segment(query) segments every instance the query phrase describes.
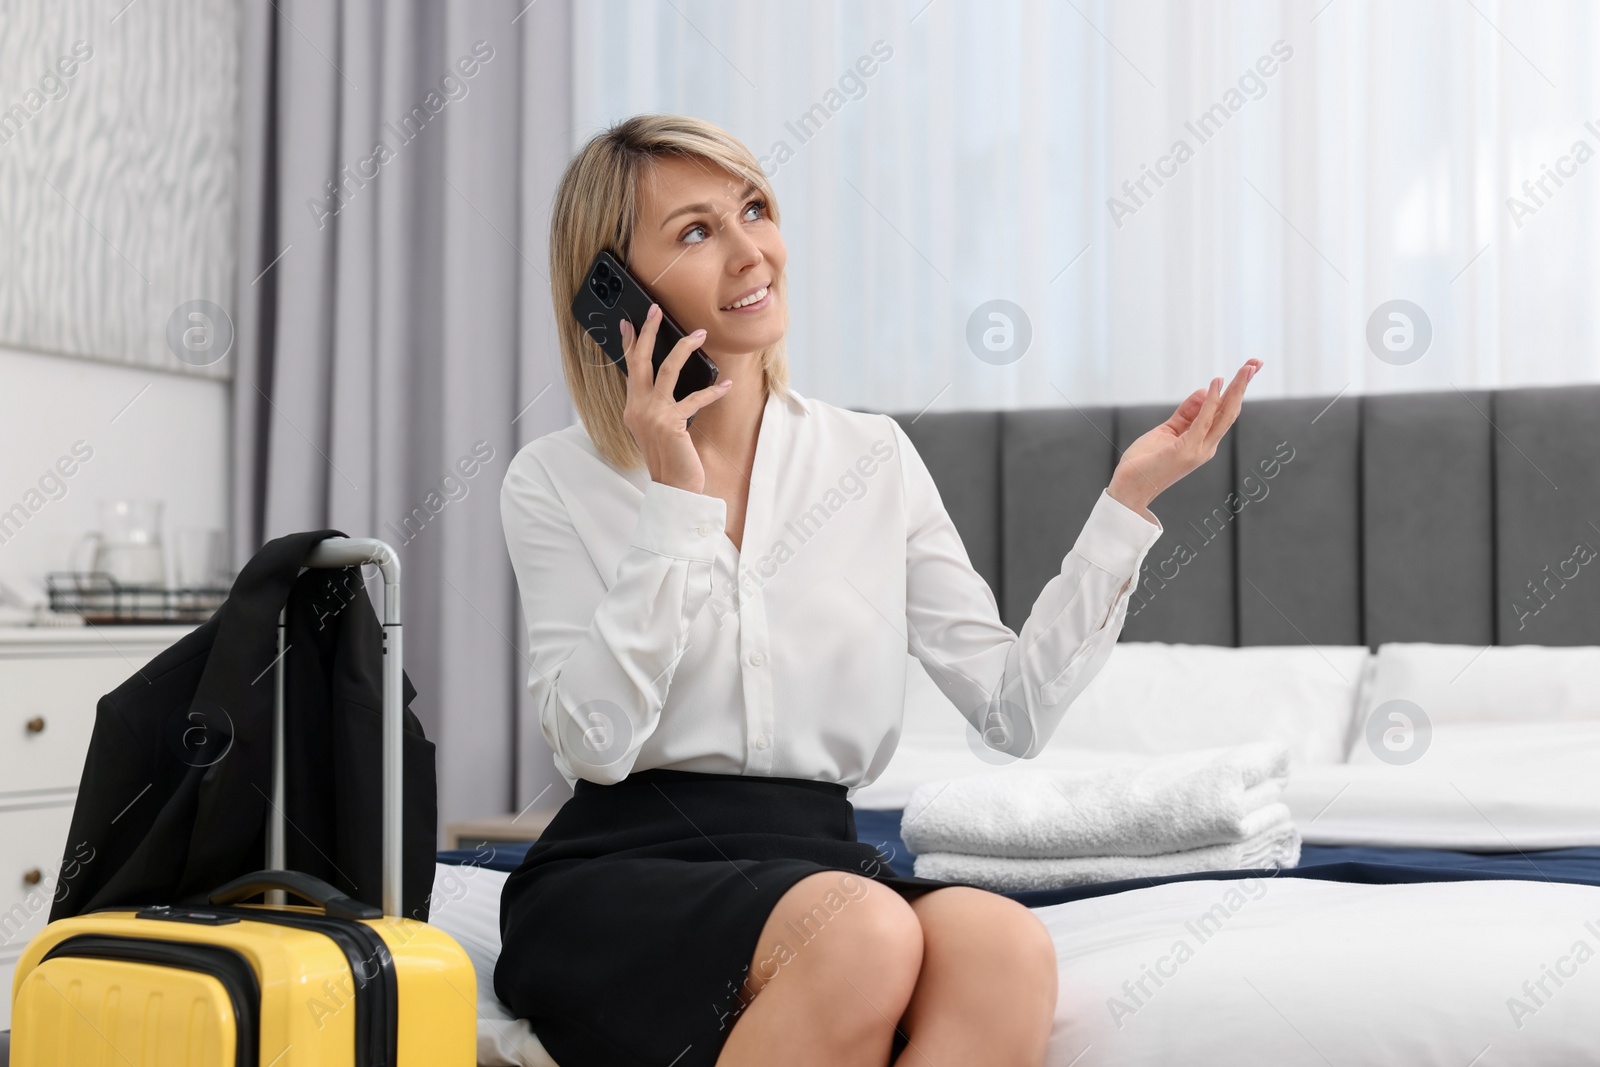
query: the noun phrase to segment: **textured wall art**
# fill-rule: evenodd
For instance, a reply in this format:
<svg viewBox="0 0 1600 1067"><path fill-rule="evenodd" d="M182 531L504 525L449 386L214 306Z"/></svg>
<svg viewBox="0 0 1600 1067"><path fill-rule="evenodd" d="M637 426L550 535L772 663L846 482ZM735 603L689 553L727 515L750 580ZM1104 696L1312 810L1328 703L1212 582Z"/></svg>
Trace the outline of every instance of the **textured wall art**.
<svg viewBox="0 0 1600 1067"><path fill-rule="evenodd" d="M233 363L215 342L229 326L207 307L231 305L236 267L238 0L0 0L0 345L183 371L210 377L230 377Z"/></svg>

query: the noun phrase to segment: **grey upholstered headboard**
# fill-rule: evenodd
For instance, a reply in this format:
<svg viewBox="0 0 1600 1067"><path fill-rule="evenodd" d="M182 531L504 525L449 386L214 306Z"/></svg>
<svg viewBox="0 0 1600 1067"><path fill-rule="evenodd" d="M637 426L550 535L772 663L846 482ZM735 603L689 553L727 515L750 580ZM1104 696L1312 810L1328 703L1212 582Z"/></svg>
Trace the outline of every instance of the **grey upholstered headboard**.
<svg viewBox="0 0 1600 1067"><path fill-rule="evenodd" d="M1472 644L1600 645L1600 385L1250 400L1211 461L1163 494L1151 507L1166 531L1147 556L1121 639L1226 645L1353 644L1412 641ZM1140 406L894 414L929 466L976 569L990 582L1006 624L1018 631L1038 594L1073 543L1123 447L1171 415L1173 404Z"/></svg>

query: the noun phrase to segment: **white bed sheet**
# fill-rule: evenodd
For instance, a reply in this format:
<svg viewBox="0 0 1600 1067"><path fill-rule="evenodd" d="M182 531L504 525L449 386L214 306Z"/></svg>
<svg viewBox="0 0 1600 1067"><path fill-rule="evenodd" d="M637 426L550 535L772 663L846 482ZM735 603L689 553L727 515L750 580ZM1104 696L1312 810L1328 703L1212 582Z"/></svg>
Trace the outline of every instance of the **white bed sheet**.
<svg viewBox="0 0 1600 1067"><path fill-rule="evenodd" d="M1399 1064L1446 1067L1561 1067L1596 1062L1593 1021L1600 1006L1600 887L1509 880L1376 886L1279 877L1250 880L1179 882L1034 909L1054 937L1060 962L1060 996L1047 1067L1137 1067L1174 1064L1279 1067L1294 1064ZM479 1064L555 1067L525 1021L515 1020L493 995L492 973L499 951L498 914L505 873L440 864L430 921L460 942L475 963L479 986ZM1523 985L1544 979L1546 995L1531 997ZM1570 972L1557 987L1545 968ZM1144 996L1125 988L1144 979ZM1572 954L1579 942L1586 946L1581 963ZM1511 997L1526 1006L1513 1015Z"/></svg>
<svg viewBox="0 0 1600 1067"><path fill-rule="evenodd" d="M1179 1064L1189 1067L1281 1067L1294 1064L1403 1064L1409 1067L1553 1067L1597 1063L1595 1020L1600 1014L1600 887L1509 880L1369 886L1279 876L1253 881L1178 882L1036 909L1054 937L1061 965L1057 1016L1046 1062L1051 1067L1138 1067ZM1536 1004L1523 985L1544 978L1546 992ZM1124 985L1143 979L1147 994L1136 1003ZM1546 976L1546 966L1570 972L1560 986ZM1196 924L1210 911L1215 917L1205 929ZM1149 974L1168 971L1159 987ZM1513 1014L1512 997L1527 1005ZM1584 963L1572 956L1580 942Z"/></svg>
<svg viewBox="0 0 1600 1067"><path fill-rule="evenodd" d="M430 905L430 923L457 940L472 960L476 974L478 1011L477 1062L485 1067L557 1067L525 1020L516 1019L493 993L493 971L502 946L499 924L500 897L509 874L484 868L438 863Z"/></svg>

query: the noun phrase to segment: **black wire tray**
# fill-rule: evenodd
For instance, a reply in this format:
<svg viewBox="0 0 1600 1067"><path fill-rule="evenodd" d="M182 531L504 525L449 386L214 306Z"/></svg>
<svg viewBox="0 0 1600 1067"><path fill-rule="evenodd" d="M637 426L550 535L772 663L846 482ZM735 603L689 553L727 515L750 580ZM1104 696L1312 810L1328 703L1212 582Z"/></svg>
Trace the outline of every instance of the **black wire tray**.
<svg viewBox="0 0 1600 1067"><path fill-rule="evenodd" d="M90 624L175 624L204 622L220 607L229 594L229 589L217 586L173 588L122 584L107 572L47 572L46 577L51 612L81 615Z"/></svg>

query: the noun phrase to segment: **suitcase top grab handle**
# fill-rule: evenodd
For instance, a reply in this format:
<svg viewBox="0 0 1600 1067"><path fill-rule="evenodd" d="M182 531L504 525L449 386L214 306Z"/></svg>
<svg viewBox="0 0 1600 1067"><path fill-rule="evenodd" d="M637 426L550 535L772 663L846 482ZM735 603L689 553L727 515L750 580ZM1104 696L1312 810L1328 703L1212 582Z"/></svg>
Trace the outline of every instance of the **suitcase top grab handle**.
<svg viewBox="0 0 1600 1067"><path fill-rule="evenodd" d="M398 554L385 542L370 538L326 537L308 553L303 568L340 568L371 563L378 565L384 580L382 700L382 909L385 916L401 916L402 851L403 657L399 586L401 570ZM284 688L285 610L280 608L278 624L278 657L275 672L272 781L273 811L269 816L267 866L276 871L285 870L286 858ZM272 890L268 903L282 903L282 892Z"/></svg>
<svg viewBox="0 0 1600 1067"><path fill-rule="evenodd" d="M326 916L355 920L382 918L379 908L352 899L324 880L299 871L265 870L244 875L213 891L193 903L223 906L244 900L265 890L278 889L287 891L323 907Z"/></svg>

